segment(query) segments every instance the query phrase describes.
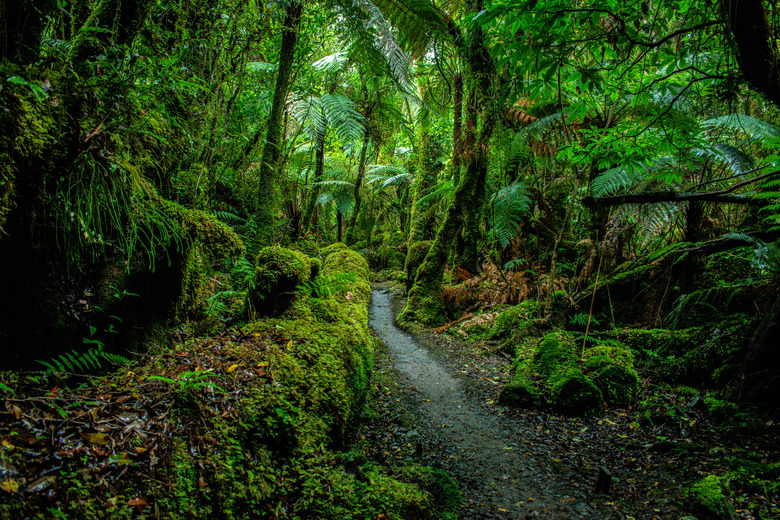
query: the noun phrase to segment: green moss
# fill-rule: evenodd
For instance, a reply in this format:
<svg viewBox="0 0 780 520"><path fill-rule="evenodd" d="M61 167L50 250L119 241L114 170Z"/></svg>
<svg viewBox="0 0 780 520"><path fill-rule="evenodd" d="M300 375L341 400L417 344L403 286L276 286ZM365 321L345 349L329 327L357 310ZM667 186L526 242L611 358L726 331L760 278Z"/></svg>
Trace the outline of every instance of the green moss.
<svg viewBox="0 0 780 520"><path fill-rule="evenodd" d="M299 240L287 246L289 249L301 252L308 256L312 259L319 258L320 252L319 248L314 240Z"/></svg>
<svg viewBox="0 0 780 520"><path fill-rule="evenodd" d="M535 371L547 379L553 376L555 373L577 364L576 345L572 336L562 332L556 332L545 335L542 339L534 354L533 360Z"/></svg>
<svg viewBox="0 0 780 520"><path fill-rule="evenodd" d="M181 296L176 305L174 312L176 321L182 321L188 317L194 317L202 306L205 292L209 279L208 274L210 268L206 261L199 245L195 244L186 250L182 263L182 268L180 274L180 285Z"/></svg>
<svg viewBox="0 0 780 520"><path fill-rule="evenodd" d="M442 325L445 320L445 306L443 301L438 293L432 293L429 288L418 286L413 286L409 293L406 306L397 319L398 324L402 327L407 327L415 322L425 325L432 326Z"/></svg>
<svg viewBox="0 0 780 520"><path fill-rule="evenodd" d="M704 397L704 403L711 418L716 421L721 422L733 418L739 410L738 406L735 403L718 399L711 397Z"/></svg>
<svg viewBox="0 0 780 520"><path fill-rule="evenodd" d="M410 290L415 279L417 271L422 264L431 247L434 242L427 240L414 243L409 247L405 261L405 267L407 283L407 292Z"/></svg>
<svg viewBox="0 0 780 520"><path fill-rule="evenodd" d="M559 370L550 380L550 399L553 409L564 413L581 414L588 414L601 408L603 400L602 393L594 383L584 375L578 367L571 366L563 370Z"/></svg>
<svg viewBox="0 0 780 520"><path fill-rule="evenodd" d="M729 489L727 477L712 475L708 475L693 485L690 490L689 494L705 512L715 518L727 518L736 517L736 512L733 506L728 499Z"/></svg>
<svg viewBox="0 0 780 520"><path fill-rule="evenodd" d="M248 298L250 312L260 316L278 316L290 310L297 295L297 287L309 281L311 273L311 261L303 253L275 246L270 246L261 250L256 257L255 262L256 268L253 288L249 291Z"/></svg>
<svg viewBox="0 0 780 520"><path fill-rule="evenodd" d="M638 391L639 387L639 381L637 373L633 368L614 363L602 367L589 376L601 391L606 402L613 406L622 407L629 406L632 402Z"/></svg>
<svg viewBox="0 0 780 520"><path fill-rule="evenodd" d="M519 304L508 309L502 312L497 316L493 326L488 334L486 339L491 340L497 340L504 339L510 336L520 336L533 334L536 332L535 328L538 312L538 306L535 300L525 300Z"/></svg>
<svg viewBox="0 0 780 520"><path fill-rule="evenodd" d="M336 242L325 247L320 250L320 254L322 258L325 258L332 253L335 252L344 250L349 249L347 245L342 242Z"/></svg>
<svg viewBox="0 0 780 520"><path fill-rule="evenodd" d="M311 271L310 280L316 279L320 272L322 268L322 261L318 258L310 258L311 264Z"/></svg>
<svg viewBox="0 0 780 520"><path fill-rule="evenodd" d="M188 209L171 201L160 198L155 198L154 203L159 206L161 213L167 217L179 227L183 235L192 240L198 241L202 246L204 251L213 259L222 259L235 258L243 255L246 249L243 243L236 233L227 225L219 221L215 216L199 210Z"/></svg>
<svg viewBox="0 0 780 520"><path fill-rule="evenodd" d="M521 369L506 386L502 389L498 399L499 404L525 408L532 408L540 406L542 402L541 395L529 377Z"/></svg>
<svg viewBox="0 0 780 520"><path fill-rule="evenodd" d="M626 348L613 346L601 345L586 350L583 354L584 367L588 370L596 370L605 366L613 364L617 364L626 367L633 367L634 363L634 356L632 352Z"/></svg>

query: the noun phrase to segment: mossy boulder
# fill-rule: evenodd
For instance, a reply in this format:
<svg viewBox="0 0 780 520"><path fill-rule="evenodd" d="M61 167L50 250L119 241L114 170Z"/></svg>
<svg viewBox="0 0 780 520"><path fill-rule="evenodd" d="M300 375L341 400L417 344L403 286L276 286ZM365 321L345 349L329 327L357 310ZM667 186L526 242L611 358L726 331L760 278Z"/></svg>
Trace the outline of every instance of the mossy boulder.
<svg viewBox="0 0 780 520"><path fill-rule="evenodd" d="M577 365L576 345L572 335L562 332L555 332L547 334L543 337L533 355L534 370L546 379L551 378L554 374L567 368Z"/></svg>
<svg viewBox="0 0 780 520"><path fill-rule="evenodd" d="M336 242L320 249L320 254L322 258L326 258L329 255L334 252L349 249L347 245L342 242Z"/></svg>
<svg viewBox="0 0 780 520"><path fill-rule="evenodd" d="M538 311L538 305L535 300L525 300L519 304L509 308L498 315L486 339L491 340L500 340L512 337L535 334L537 331L536 327Z"/></svg>
<svg viewBox="0 0 780 520"><path fill-rule="evenodd" d="M524 408L534 408L540 406L543 401L540 393L528 375L522 371L520 369L512 379L500 392L498 402L499 404Z"/></svg>
<svg viewBox="0 0 780 520"><path fill-rule="evenodd" d="M155 196L152 200L152 205L157 207L161 213L177 227L180 235L191 242L196 241L201 245L202 249L211 259L218 260L238 257L244 254L246 249L244 244L238 236L229 226L218 220L215 216L199 210L186 208L176 203Z"/></svg>
<svg viewBox="0 0 780 520"><path fill-rule="evenodd" d="M256 267L253 288L249 291L248 298L249 314L256 316L280 316L291 308L298 293L297 288L310 280L311 272L311 261L307 256L300 252L276 246L272 246L261 249L255 259Z"/></svg>
<svg viewBox="0 0 780 520"><path fill-rule="evenodd" d="M613 406L622 407L630 405L637 393L639 388L638 374L634 368L634 356L628 349L617 346L598 346L586 350L583 355L583 367L589 377L601 391L606 402Z"/></svg>
<svg viewBox="0 0 780 520"><path fill-rule="evenodd" d="M585 376L580 368L575 366L571 366L558 371L550 379L550 402L553 409L560 412L579 415L586 415L601 408L603 400L602 394L598 387L589 379Z"/></svg>
<svg viewBox="0 0 780 520"><path fill-rule="evenodd" d="M691 486L689 495L697 504L704 515L711 520L737 518L736 512L728 497L730 493L728 482L728 478L714 475L708 475Z"/></svg>
<svg viewBox="0 0 780 520"><path fill-rule="evenodd" d="M638 391L639 387L639 381L637 373L633 368L628 367L615 363L603 366L589 375L592 380L601 391L606 402L612 406L621 407L629 406L632 402Z"/></svg>
<svg viewBox="0 0 780 520"><path fill-rule="evenodd" d="M150 413L142 437L116 429L98 434L99 442L87 442L78 434L56 437L63 454L56 461L56 484L47 495L25 491L25 501L13 496L0 497L0 506L12 518L44 518L52 509L69 518L106 519L139 517L130 499L142 496L146 512L165 519L214 518L229 520L278 517L282 509L286 518L313 518L333 520L377 518L455 520L460 500L455 484L442 471L415 465L389 468L374 465L358 454L338 452L353 429L351 424L364 410L373 358L373 339L369 333L366 307L370 294L364 258L352 251L331 253L323 264L323 274L352 273L343 290L316 299L330 307L329 321L323 321L313 312L298 320L270 318L244 326L241 334L196 338L117 373L106 379L93 378L73 392L63 387L57 395L66 402L88 399L122 388L132 389L134 403ZM100 449L110 449L123 476L106 487L104 477L94 472L95 457L107 457ZM32 438L51 421L40 413L31 422L8 420L2 427L16 429L20 438ZM32 380L0 374L0 382L18 396L28 394L18 386L33 384ZM35 461L16 450L7 453L6 466L22 469ZM75 425L81 406L64 406L59 412ZM40 389L52 389L49 380Z"/></svg>

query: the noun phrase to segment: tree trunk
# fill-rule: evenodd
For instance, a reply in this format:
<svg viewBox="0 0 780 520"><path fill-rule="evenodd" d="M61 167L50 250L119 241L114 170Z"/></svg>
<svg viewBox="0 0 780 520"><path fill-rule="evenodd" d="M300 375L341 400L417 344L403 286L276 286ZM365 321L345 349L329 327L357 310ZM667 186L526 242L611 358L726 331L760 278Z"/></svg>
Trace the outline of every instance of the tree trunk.
<svg viewBox="0 0 780 520"><path fill-rule="evenodd" d="M774 45L774 35L769 24L763 0L721 0L721 10L728 24L729 29L734 39L739 67L747 81L757 90L761 92L776 105L780 105L780 61Z"/></svg>
<svg viewBox="0 0 780 520"><path fill-rule="evenodd" d="M275 187L281 153L279 144L283 133L283 112L292 76L294 57L303 4L298 2L293 2L287 5L279 61L279 66L271 110L268 120L266 137L259 171L258 192L258 204L255 219L258 231L258 240L260 245L269 245L273 236L274 220L272 211L274 203Z"/></svg>
<svg viewBox="0 0 780 520"><path fill-rule="evenodd" d="M358 165L358 174L354 184L354 189L353 193L354 203L345 238L345 243L350 245L355 241L356 229L362 202L361 194L362 184L365 174L367 160L371 134L370 128L373 106L373 102L369 102L367 89L364 83L362 91L363 102L365 107L364 112L365 123L363 140Z"/></svg>
<svg viewBox="0 0 780 520"><path fill-rule="evenodd" d="M778 349L777 340L780 336L780 295L774 302L769 312L761 322L750 341L744 360L736 375L724 391L724 398L734 401L769 401L776 400L780 386L780 349Z"/></svg>
<svg viewBox="0 0 780 520"><path fill-rule="evenodd" d="M453 127L453 143L452 166L452 172L453 186L457 186L460 178L461 160L463 150L461 122L462 120L463 88L463 76L459 73L455 76L454 83Z"/></svg>
<svg viewBox="0 0 780 520"><path fill-rule="evenodd" d="M493 94L495 77L494 64L484 43L484 34L478 26L468 37L467 45L462 48L467 64L468 102L466 106L466 140L465 145L466 171L455 190L454 197L429 252L419 269L405 307L398 318L399 322L417 321L429 325L442 323L444 319L444 306L440 297L442 280L448 253L457 232L462 225L464 212L481 206L487 173L489 144L498 115L498 104ZM481 129L477 128L480 113L482 117ZM479 0L474 7L477 11L482 8Z"/></svg>
<svg viewBox="0 0 780 520"><path fill-rule="evenodd" d="M301 227L303 234L307 233L311 225L312 219L316 206L316 202L319 191L317 183L321 182L324 171L324 155L325 135L326 129L324 128L317 135L315 157L315 166L314 175L312 180L308 199L303 216Z"/></svg>
<svg viewBox="0 0 780 520"><path fill-rule="evenodd" d="M358 166L358 174L355 181L353 194L354 198L354 203L351 216L348 225L345 241L346 244L351 245L355 240L356 228L362 201L360 193L363 179L365 175L367 156L367 152L370 142L370 129L369 124L370 110L368 110L366 116L366 124L362 146Z"/></svg>
<svg viewBox="0 0 780 520"><path fill-rule="evenodd" d="M410 246L422 240L429 240L433 234L435 221L430 209L431 203L418 203L421 198L427 195L436 182L437 178L437 164L440 147L430 141L427 130L422 130L420 138L418 171L415 178L414 187L414 200L411 210L411 218L408 242Z"/></svg>

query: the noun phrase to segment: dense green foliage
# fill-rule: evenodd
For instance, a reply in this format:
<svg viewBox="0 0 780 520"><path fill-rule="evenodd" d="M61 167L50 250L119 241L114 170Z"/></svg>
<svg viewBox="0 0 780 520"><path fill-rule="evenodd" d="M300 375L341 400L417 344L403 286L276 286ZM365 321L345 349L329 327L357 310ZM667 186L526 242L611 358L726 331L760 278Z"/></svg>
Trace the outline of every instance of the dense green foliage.
<svg viewBox="0 0 780 520"><path fill-rule="evenodd" d="M777 49L778 6L757 0L493 1L385 0L262 3L252 0L14 0L0 7L0 337L5 369L46 368L66 385L81 372L100 372L149 350L159 366L154 385L170 385L173 418L202 424L200 438L173 438L165 448L165 477L174 493L164 504L171 519L192 516L197 508L230 519L289 509L309 517L360 518L391 513L399 518L427 518L432 508L426 486L443 477L426 467L388 470L330 449L342 441L369 388L372 346L365 323L371 271L406 284L407 300L398 323L445 326L497 306L495 323L476 324L470 333L514 359L514 379L502 390L501 403L577 414L640 405L648 422L671 414L663 400L638 402L641 369L669 384L698 386L716 392L703 400L712 416L727 415L737 401L767 401L780 390L780 350L773 348L780 330L780 153L780 54ZM179 349L210 335L271 338L261 353L228 339L223 354L262 369L284 392L248 384L239 422L208 411L209 391L219 386L200 367L179 375L168 366L172 329ZM112 512L85 496L99 485L68 473L58 485L72 495L67 506L79 516L133 515L130 505ZM690 491L706 512L723 516L728 487L719 476L705 476ZM209 464L214 492L199 487L204 465L191 456L207 442L226 456Z"/></svg>

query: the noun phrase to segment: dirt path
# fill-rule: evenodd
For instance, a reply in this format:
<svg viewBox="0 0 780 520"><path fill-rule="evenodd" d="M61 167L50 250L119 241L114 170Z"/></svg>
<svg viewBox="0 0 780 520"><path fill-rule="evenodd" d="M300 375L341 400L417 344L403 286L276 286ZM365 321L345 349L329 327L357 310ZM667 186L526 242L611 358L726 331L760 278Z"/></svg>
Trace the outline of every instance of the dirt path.
<svg viewBox="0 0 780 520"><path fill-rule="evenodd" d="M401 391L413 396L412 400L419 408L419 422L412 431L418 439L417 452L427 439L437 453L439 463L457 480L464 495L465 502L462 518L497 518L510 519L533 518L605 518L603 511L598 513L587 503L590 493L579 484L575 486L558 481L546 458L553 459L545 445L539 422L521 421L498 414L489 400L482 399L472 391L468 380L411 336L394 325L394 313L391 295L384 291L374 291L371 307L370 326L384 343L400 378L399 384Z"/></svg>

